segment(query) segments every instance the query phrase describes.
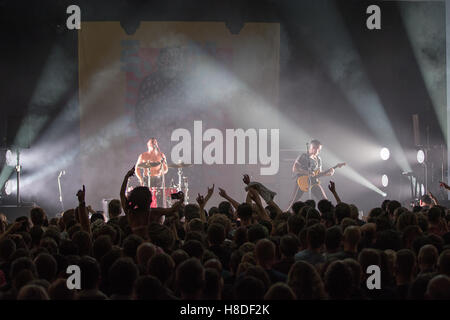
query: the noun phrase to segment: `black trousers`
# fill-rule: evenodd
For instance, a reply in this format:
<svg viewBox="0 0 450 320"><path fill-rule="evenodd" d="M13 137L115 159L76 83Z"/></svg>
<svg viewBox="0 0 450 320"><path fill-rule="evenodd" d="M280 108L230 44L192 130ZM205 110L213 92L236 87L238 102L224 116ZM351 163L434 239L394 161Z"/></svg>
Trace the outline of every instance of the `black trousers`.
<svg viewBox="0 0 450 320"><path fill-rule="evenodd" d="M295 202L300 200L304 194L305 192L301 190L300 189L298 185L296 179L295 181L295 185L291 196L291 200L289 204L289 206L287 210L291 210L290 209ZM324 199L328 199L323 189L320 184L314 184L311 189L311 193L313 197L317 201ZM305 193L308 194L308 192Z"/></svg>

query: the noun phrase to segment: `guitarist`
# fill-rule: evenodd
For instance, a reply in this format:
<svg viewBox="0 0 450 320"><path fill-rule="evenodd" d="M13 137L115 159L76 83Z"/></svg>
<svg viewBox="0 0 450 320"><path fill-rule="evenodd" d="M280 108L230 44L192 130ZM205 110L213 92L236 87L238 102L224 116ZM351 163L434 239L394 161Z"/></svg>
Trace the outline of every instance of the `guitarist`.
<svg viewBox="0 0 450 320"><path fill-rule="evenodd" d="M327 172L322 173L322 165L322 161L319 155L322 148L322 145L320 141L314 139L310 142L309 146L308 153L304 153L298 156L296 160L293 165L292 172L293 170L293 175L296 179L295 188L293 192L290 204L288 210L290 209L294 202L298 201L302 197L304 192L300 189L297 183L297 177L311 175L311 182L312 186L311 191L312 195L318 200L327 199L326 195L322 187L318 183L318 179L314 177L314 173L318 172L328 176L332 176L334 173L334 169L330 168Z"/></svg>

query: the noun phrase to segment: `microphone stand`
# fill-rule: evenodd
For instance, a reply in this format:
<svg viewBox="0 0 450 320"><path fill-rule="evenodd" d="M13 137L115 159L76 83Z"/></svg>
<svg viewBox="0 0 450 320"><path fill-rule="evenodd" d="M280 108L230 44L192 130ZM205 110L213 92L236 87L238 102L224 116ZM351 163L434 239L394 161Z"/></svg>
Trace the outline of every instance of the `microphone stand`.
<svg viewBox="0 0 450 320"><path fill-rule="evenodd" d="M166 174L162 173L162 186L163 204L163 208L166 208L167 206L166 192L165 183L165 175ZM163 166L165 162L167 164L165 157L161 159L161 167L162 171L164 171L164 167ZM154 147L161 155L161 153L158 146L155 144L154 143Z"/></svg>
<svg viewBox="0 0 450 320"><path fill-rule="evenodd" d="M20 162L20 151L18 147L17 150L17 163L15 169L16 169L17 181L17 206L20 206L20 201L21 203L20 196L20 173L21 169Z"/></svg>
<svg viewBox="0 0 450 320"><path fill-rule="evenodd" d="M311 174L311 164L309 152L309 143L306 143L307 152L308 160L308 200L312 199L311 198L311 181L312 183Z"/></svg>
<svg viewBox="0 0 450 320"><path fill-rule="evenodd" d="M61 182L60 181L62 175L66 173L64 171L60 171L60 173L59 173L57 181L58 181L59 195L59 199L63 213L65 211L64 208L62 194Z"/></svg>
<svg viewBox="0 0 450 320"><path fill-rule="evenodd" d="M166 196L165 179L165 175L166 174L162 173L162 177L163 199L163 208L166 208L167 206ZM163 164L165 163L165 159L163 158L161 162L161 169L164 170Z"/></svg>

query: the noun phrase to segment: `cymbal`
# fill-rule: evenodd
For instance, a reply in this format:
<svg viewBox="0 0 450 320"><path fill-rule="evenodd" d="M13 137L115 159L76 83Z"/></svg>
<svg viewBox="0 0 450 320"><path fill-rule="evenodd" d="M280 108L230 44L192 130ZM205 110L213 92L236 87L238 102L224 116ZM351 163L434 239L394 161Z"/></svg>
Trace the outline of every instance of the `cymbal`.
<svg viewBox="0 0 450 320"><path fill-rule="evenodd" d="M148 169L154 167L156 167L162 164L159 162L145 162L138 164L138 166L136 167L141 168Z"/></svg>
<svg viewBox="0 0 450 320"><path fill-rule="evenodd" d="M190 167L194 165L192 164L186 164L182 162L178 163L174 163L168 164L168 168L181 168Z"/></svg>

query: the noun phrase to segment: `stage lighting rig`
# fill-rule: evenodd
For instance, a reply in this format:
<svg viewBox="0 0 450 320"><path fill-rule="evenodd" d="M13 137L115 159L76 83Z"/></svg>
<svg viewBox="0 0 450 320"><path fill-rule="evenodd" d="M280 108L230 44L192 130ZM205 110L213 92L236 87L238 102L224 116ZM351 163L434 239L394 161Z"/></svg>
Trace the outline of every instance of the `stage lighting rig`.
<svg viewBox="0 0 450 320"><path fill-rule="evenodd" d="M390 152L388 148L385 147L380 150L380 155L381 159L385 161L389 159L390 155Z"/></svg>
<svg viewBox="0 0 450 320"><path fill-rule="evenodd" d="M417 162L420 164L424 163L425 159L425 153L423 149L419 149L417 152Z"/></svg>
<svg viewBox="0 0 450 320"><path fill-rule="evenodd" d="M9 148L6 152L5 156L6 164L11 167L17 166L16 165L16 156Z"/></svg>
<svg viewBox="0 0 450 320"><path fill-rule="evenodd" d="M383 174L381 178L382 185L383 187L387 187L389 183L389 179L387 175L385 174Z"/></svg>

